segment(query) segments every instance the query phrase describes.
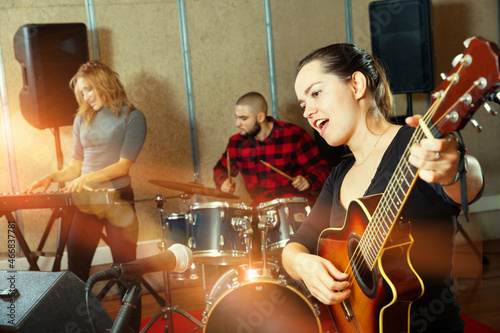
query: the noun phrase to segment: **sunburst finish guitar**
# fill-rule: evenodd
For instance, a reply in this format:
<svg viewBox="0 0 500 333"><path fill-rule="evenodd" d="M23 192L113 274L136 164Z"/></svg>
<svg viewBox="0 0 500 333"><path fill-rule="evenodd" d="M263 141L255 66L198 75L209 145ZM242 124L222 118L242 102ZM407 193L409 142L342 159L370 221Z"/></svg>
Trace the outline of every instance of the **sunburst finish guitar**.
<svg viewBox="0 0 500 333"><path fill-rule="evenodd" d="M419 170L408 163L410 146L427 136L440 137L463 128L472 118L473 114L497 88L500 79L499 60L500 51L496 45L478 37L474 37L465 41L466 51L455 59L453 69L433 95L430 108L422 118L423 122L415 131L384 193L357 199L350 203L344 224L341 228L331 228L323 230L318 245L318 255L329 260L340 270L348 274L351 285L351 294L343 303L328 306L338 332L408 332L411 304L424 293L425 287L417 272L413 269L409 255L413 242L410 230L410 222L404 220L401 212L418 178Z"/></svg>

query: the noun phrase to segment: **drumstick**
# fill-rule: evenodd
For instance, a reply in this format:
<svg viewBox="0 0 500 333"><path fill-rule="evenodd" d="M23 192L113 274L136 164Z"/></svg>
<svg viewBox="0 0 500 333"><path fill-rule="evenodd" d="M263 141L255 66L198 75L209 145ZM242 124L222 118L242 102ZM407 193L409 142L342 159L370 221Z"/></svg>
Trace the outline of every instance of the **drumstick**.
<svg viewBox="0 0 500 333"><path fill-rule="evenodd" d="M229 151L227 148L226 152L227 158L227 165L228 179L230 183L231 181L231 173L230 158Z"/></svg>
<svg viewBox="0 0 500 333"><path fill-rule="evenodd" d="M292 177L285 173L273 166L262 160L259 161L274 171L283 176L291 181L294 181L295 178Z"/></svg>

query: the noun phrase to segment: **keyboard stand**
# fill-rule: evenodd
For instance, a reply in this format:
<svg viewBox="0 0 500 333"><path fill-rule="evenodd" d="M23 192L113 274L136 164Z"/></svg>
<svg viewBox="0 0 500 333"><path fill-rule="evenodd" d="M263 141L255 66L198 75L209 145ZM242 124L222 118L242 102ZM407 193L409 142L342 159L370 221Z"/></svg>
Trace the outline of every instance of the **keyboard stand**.
<svg viewBox="0 0 500 333"><path fill-rule="evenodd" d="M12 212L0 212L0 217L5 216L9 224L14 223L16 228L14 230L16 239L16 243L18 243L22 251L25 255L28 262L30 266L29 270L34 270L39 271L40 269L37 264L36 260L32 257L32 252L27 244L22 232L18 227L13 215Z"/></svg>
<svg viewBox="0 0 500 333"><path fill-rule="evenodd" d="M30 266L28 270L36 271L40 271L40 267L38 265L38 260L40 256L55 257L52 267L52 271L55 272L60 271L62 259L67 242L74 209L67 207L65 208L54 208L49 221L45 229L36 251L32 251L28 245L21 230L19 229L12 212L0 212L0 217L5 216L9 223L15 223L15 232L16 242L18 243ZM56 252L43 252L44 247L55 220L58 220L58 228Z"/></svg>

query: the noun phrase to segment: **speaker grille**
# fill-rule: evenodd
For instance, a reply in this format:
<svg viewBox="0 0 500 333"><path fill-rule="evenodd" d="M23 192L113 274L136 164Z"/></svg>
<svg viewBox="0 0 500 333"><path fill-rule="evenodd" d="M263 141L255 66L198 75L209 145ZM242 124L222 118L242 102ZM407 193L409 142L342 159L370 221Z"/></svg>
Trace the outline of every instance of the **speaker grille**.
<svg viewBox="0 0 500 333"><path fill-rule="evenodd" d="M62 24L30 24L20 27L14 36L14 45L15 57L21 64L23 80L23 88L19 95L22 114L31 125L39 129L59 127L72 124L74 115L78 107L75 97L69 86L69 82L81 65L88 61L88 51L87 30L84 23L64 23Z"/></svg>
<svg viewBox="0 0 500 333"><path fill-rule="evenodd" d="M369 10L372 51L373 55L378 58L386 70L391 89L395 93L429 92L433 90L433 69L432 40L429 3L425 0L410 0L406 1L378 1L370 3Z"/></svg>
<svg viewBox="0 0 500 333"><path fill-rule="evenodd" d="M13 284L19 292L19 296L15 300L3 299L0 303L0 332L35 332L39 333L66 332L92 332L85 304L85 284L71 272L5 271L0 271L0 290L9 289ZM99 332L104 332L106 328L111 328L114 323L93 294L91 294L90 301L91 312L94 318L94 323ZM11 303L14 307L7 308Z"/></svg>

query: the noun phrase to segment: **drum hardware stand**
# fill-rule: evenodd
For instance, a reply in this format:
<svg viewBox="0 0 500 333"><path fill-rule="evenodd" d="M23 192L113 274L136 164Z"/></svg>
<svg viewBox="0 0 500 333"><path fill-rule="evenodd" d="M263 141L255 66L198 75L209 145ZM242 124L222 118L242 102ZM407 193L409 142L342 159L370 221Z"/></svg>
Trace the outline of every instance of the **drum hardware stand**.
<svg viewBox="0 0 500 333"><path fill-rule="evenodd" d="M156 313L140 332L141 333L146 332L162 315L167 321L167 325L165 328L165 333L173 333L174 329L172 316L174 311L175 312L182 315L186 318L194 323L199 327L194 330L204 327L202 323L185 311L175 306L171 306L171 293L169 281L169 274L167 271L163 271L163 275L165 286L166 301L159 303L163 308L160 311ZM158 246L162 252L166 249L166 242L163 236L163 211L164 213L163 205L166 199L162 196L158 194L155 198L157 205L158 218L160 223L161 241ZM187 194L180 195L184 200L191 197Z"/></svg>
<svg viewBox="0 0 500 333"><path fill-rule="evenodd" d="M231 225L234 231L239 233L240 238L244 238L247 253L248 257L248 267L251 268L252 266L252 247L253 229L251 223L251 218L245 217L240 218L231 218Z"/></svg>
<svg viewBox="0 0 500 333"><path fill-rule="evenodd" d="M278 220L276 217L276 211L268 211L266 216L260 216L260 214L258 218L259 220L258 227L261 234L261 247L263 267L262 270L262 276L269 277L271 276L271 272L268 268L267 257L267 237L269 233L269 228L274 228L278 225Z"/></svg>
<svg viewBox="0 0 500 333"><path fill-rule="evenodd" d="M250 230L245 231L244 236L245 243L248 256L248 265L250 269L252 266L252 243L253 229L248 229Z"/></svg>

